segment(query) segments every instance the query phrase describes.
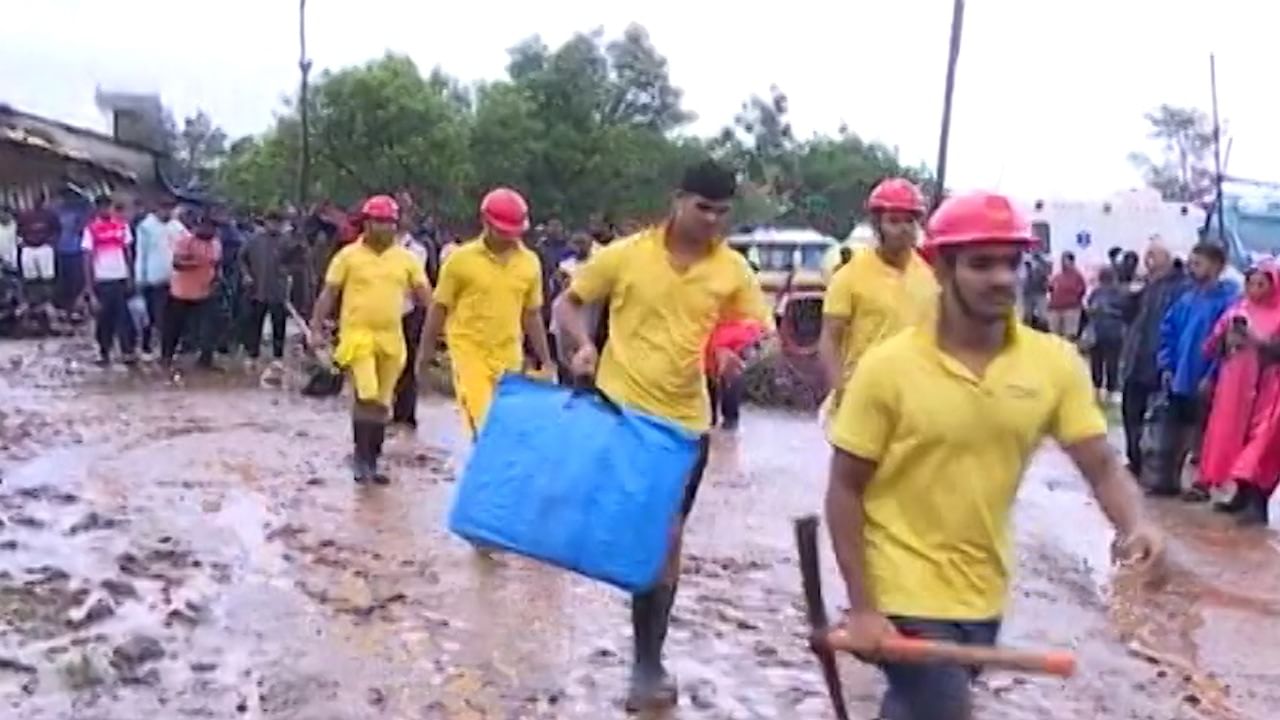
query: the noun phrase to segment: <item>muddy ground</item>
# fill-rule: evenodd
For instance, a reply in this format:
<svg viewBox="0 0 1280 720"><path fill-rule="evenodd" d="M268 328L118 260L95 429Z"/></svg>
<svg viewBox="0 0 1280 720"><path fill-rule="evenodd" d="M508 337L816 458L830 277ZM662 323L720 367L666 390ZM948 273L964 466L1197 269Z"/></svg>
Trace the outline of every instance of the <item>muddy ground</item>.
<svg viewBox="0 0 1280 720"><path fill-rule="evenodd" d="M625 597L611 589L515 558L488 563L443 529L443 520L463 458L460 425L446 400L424 397L419 434L393 440L388 451L395 482L387 488L355 488L344 466L349 436L343 400L307 400L288 388L263 387L248 373L213 378L192 374L176 386L155 370L91 369L89 346L61 342L0 344L0 717L39 719L248 718L303 720L378 718L619 718L630 642ZM1280 717L1280 562L1275 538L1267 531L1242 532L1206 510L1169 503L1152 507L1173 538L1177 572L1160 591L1111 576L1106 560L1110 534L1081 482L1057 451L1045 449L1032 467L1018 506L1020 565L1004 642L1075 649L1082 672L1067 681L1000 674L981 682L982 717L996 720L1238 718ZM818 431L807 417L750 410L738 435L715 437L710 472L691 522L668 656L682 683L681 719L832 718L820 674L806 649L790 520L819 507L827 454ZM856 717L872 718L881 684L874 670L843 660L844 685ZM840 600L827 551L829 602Z"/></svg>

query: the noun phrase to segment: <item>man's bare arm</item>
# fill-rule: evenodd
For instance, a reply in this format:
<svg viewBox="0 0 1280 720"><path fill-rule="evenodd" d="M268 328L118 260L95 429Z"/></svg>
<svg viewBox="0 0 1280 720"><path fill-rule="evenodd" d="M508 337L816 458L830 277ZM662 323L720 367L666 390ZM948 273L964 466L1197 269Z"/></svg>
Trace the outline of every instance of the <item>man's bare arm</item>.
<svg viewBox="0 0 1280 720"><path fill-rule="evenodd" d="M339 292L338 288L333 285L326 284L313 306L311 322L312 322L312 333L318 337L322 335L323 323L330 319L335 309Z"/></svg>
<svg viewBox="0 0 1280 720"><path fill-rule="evenodd" d="M1091 487L1103 512L1120 534L1126 536L1132 533L1143 521L1140 497L1136 481L1119 461L1117 453L1104 436L1097 436L1073 444L1064 448Z"/></svg>
<svg viewBox="0 0 1280 720"><path fill-rule="evenodd" d="M570 289L560 294L553 304L553 315L557 322L558 327L564 330L572 340L575 347L594 346L594 341L587 327L582 309L583 303Z"/></svg>
<svg viewBox="0 0 1280 720"><path fill-rule="evenodd" d="M83 252L83 260L85 283L84 293L86 297L94 298L96 294L96 279L94 273L93 255L92 251Z"/></svg>
<svg viewBox="0 0 1280 720"><path fill-rule="evenodd" d="M537 308L525 309L522 315L522 323L524 335L530 342L534 352L540 363L540 369L545 371L555 366L551 356L546 330L543 324L541 310Z"/></svg>
<svg viewBox="0 0 1280 720"><path fill-rule="evenodd" d="M829 482L825 502L825 512L838 564L847 589L851 612L872 610L865 586L864 572L865 552L863 495L877 465L836 448L831 459Z"/></svg>
<svg viewBox="0 0 1280 720"><path fill-rule="evenodd" d="M422 364L435 357L438 339L447 317L449 308L438 302L430 302L419 345L419 356L415 361Z"/></svg>
<svg viewBox="0 0 1280 720"><path fill-rule="evenodd" d="M849 318L842 316L824 315L821 327L818 349L819 358L829 391L835 391L840 388L843 378L843 360L842 345L849 322Z"/></svg>
<svg viewBox="0 0 1280 720"><path fill-rule="evenodd" d="M432 287L428 284L421 284L413 286L412 291L417 305L423 309L427 309L431 307L432 299Z"/></svg>

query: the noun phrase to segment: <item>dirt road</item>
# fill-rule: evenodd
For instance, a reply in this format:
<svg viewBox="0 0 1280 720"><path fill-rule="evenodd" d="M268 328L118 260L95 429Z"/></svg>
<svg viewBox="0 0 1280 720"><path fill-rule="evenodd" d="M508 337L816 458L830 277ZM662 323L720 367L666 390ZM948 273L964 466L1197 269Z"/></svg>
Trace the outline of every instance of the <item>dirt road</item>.
<svg viewBox="0 0 1280 720"><path fill-rule="evenodd" d="M88 347L7 343L0 353L0 716L36 719L249 718L304 720L378 718L619 718L630 642L625 597L610 589L512 557L488 564L444 531L443 520L462 459L461 427L446 401L425 398L419 436L392 440L388 451L395 482L387 488L355 488L345 467L348 437L343 401L314 401L236 373L213 379L192 376L176 388L155 372L87 369ZM1160 593L1113 580L1107 565L1108 530L1079 479L1051 448L1041 453L1030 472L1018 508L1020 570L1004 638L1008 643L1070 647L1080 655L1081 674L1068 682L993 674L982 682L982 717L998 720L1094 719L1273 718L1280 698L1280 562L1274 537L1265 531L1243 533L1203 509L1160 504L1155 511L1174 537L1179 570ZM710 474L692 519L668 656L682 683L681 719L830 718L819 672L806 651L790 520L819 507L828 453L809 419L750 410L738 435L715 438ZM843 664L847 693L858 717L873 717L880 679L851 659Z"/></svg>

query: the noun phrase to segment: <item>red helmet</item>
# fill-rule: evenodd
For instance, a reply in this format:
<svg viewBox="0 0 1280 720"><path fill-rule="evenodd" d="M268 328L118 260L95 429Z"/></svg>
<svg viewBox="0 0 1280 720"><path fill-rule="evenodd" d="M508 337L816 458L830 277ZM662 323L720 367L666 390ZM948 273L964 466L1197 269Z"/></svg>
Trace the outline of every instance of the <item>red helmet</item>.
<svg viewBox="0 0 1280 720"><path fill-rule="evenodd" d="M928 257L934 257L940 248L983 243L1004 243L1028 246L1036 244L1037 240L1026 217L1005 196L987 192L977 192L949 198L943 202L929 219L926 239L922 247Z"/></svg>
<svg viewBox="0 0 1280 720"><path fill-rule="evenodd" d="M366 199L361 208L361 215L368 220L387 221L394 222L399 219L399 206L392 197L385 195L375 195Z"/></svg>
<svg viewBox="0 0 1280 720"><path fill-rule="evenodd" d="M503 186L492 190L483 197L480 206L480 214L483 221L505 236L513 237L522 236L529 226L529 208L525 199L515 190Z"/></svg>
<svg viewBox="0 0 1280 720"><path fill-rule="evenodd" d="M925 205L923 195L917 186L906 178L887 178L875 186L868 197L866 204L867 209L872 212L889 211L909 212L922 216L925 212Z"/></svg>

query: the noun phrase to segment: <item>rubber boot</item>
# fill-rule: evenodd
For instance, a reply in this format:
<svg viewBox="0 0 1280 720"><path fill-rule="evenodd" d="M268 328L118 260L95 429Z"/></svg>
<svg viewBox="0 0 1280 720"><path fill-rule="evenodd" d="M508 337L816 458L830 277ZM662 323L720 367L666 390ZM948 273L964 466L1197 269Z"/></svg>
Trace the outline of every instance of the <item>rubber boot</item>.
<svg viewBox="0 0 1280 720"><path fill-rule="evenodd" d="M1267 507L1268 497L1257 487L1251 484L1241 484L1238 489L1238 493L1244 497L1243 507L1238 518L1239 525L1245 527L1265 526L1268 521L1268 512Z"/></svg>
<svg viewBox="0 0 1280 720"><path fill-rule="evenodd" d="M376 458L375 443L371 423L365 420L353 419L352 423L354 444L352 459L352 466L354 474L354 481L358 484L363 484L373 480L375 473Z"/></svg>
<svg viewBox="0 0 1280 720"><path fill-rule="evenodd" d="M650 591L632 597L632 614L634 657L629 693L626 702L626 710L631 713L666 709L677 705L678 693L676 683L666 671L662 663L662 649L667 632L674 593L674 588L669 586L659 586Z"/></svg>
<svg viewBox="0 0 1280 720"><path fill-rule="evenodd" d="M373 473L373 480L376 484L385 485L390 484L390 478L378 470L379 461L385 441L387 425L383 422L370 422L371 444L371 454L372 460L371 465Z"/></svg>

